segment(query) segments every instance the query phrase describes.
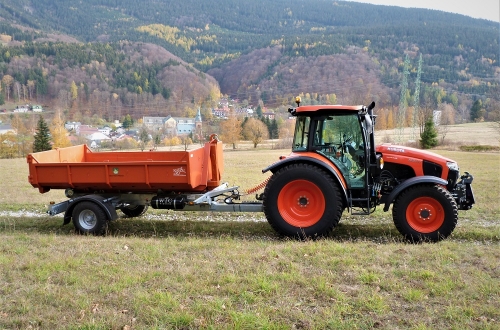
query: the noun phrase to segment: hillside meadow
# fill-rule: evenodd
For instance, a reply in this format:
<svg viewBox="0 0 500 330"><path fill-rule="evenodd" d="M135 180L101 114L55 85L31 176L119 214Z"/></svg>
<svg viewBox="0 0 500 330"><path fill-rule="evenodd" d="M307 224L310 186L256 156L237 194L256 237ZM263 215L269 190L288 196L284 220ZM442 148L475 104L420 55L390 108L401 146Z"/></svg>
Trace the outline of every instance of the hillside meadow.
<svg viewBox="0 0 500 330"><path fill-rule="evenodd" d="M315 241L296 241L277 237L261 213L188 213L150 210L143 218L120 219L112 223L106 236L100 237L75 235L72 225L62 226L62 216L49 217L44 214L45 205L52 201L58 202L66 199L60 190L41 195L27 183L28 170L25 159L0 160L0 329L351 329L355 328L412 329L498 329L500 325L500 207L500 153L478 153L442 150L436 152L456 160L463 170L474 174L473 186L477 203L471 211L459 211L459 223L451 237L439 243L414 245L404 242L393 225L390 212L377 211L370 217L351 216L345 212L338 228L327 238ZM289 150L251 149L225 150L225 181L239 185L242 192L269 177L260 171Z"/></svg>

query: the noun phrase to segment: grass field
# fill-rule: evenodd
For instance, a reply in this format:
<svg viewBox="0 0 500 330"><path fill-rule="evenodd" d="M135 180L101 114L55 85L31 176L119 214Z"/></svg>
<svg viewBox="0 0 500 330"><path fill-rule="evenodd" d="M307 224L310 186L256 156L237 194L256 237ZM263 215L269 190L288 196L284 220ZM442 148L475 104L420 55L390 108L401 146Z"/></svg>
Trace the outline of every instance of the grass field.
<svg viewBox="0 0 500 330"><path fill-rule="evenodd" d="M404 242L392 223L390 212L378 211L370 217L355 217L344 213L341 224L327 239L302 242L278 238L260 213L187 213L168 211L151 211L142 219L120 219L110 225L108 234L103 237L81 236L75 234L71 225L62 226L62 216L48 217L44 213L45 204L66 199L60 190L41 195L27 183L27 165L24 159L0 160L0 329L355 329L496 329L500 328L500 206L500 153L469 153L457 151L437 150L439 154L455 159L462 168L475 176L473 185L477 203L471 211L459 211L459 224L451 237L441 243L412 245ZM241 191L256 185L268 177L260 172L288 150L257 150L225 151L225 180L241 186Z"/></svg>

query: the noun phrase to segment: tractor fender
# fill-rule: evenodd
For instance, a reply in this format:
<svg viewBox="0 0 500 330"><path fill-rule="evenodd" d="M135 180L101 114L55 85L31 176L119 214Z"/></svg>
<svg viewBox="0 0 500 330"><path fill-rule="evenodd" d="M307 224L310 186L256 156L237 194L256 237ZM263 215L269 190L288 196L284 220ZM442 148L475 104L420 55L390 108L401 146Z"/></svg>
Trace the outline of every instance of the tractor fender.
<svg viewBox="0 0 500 330"><path fill-rule="evenodd" d="M64 220L63 224L68 224L71 220L74 207L81 202L85 201L89 201L94 203L98 205L105 213L108 220L112 221L117 219L118 217L116 210L114 206L111 202L112 198L105 198L99 195L87 195L81 196L76 198L69 201L69 205L66 211L64 216Z"/></svg>
<svg viewBox="0 0 500 330"><path fill-rule="evenodd" d="M417 176L406 180L395 188L390 194L388 198L385 201L384 212L388 211L391 203L393 202L400 193L409 187L417 184L428 183L437 184L445 186L449 183L447 181L441 178L433 176Z"/></svg>
<svg viewBox="0 0 500 330"><path fill-rule="evenodd" d="M325 163L315 158L302 156L297 156L299 157L294 157L286 158L271 165L263 169L262 172L263 173L270 171L274 173L283 167L289 164L298 163L306 163L313 164L325 170L333 176L338 183L341 189L343 198L346 203L348 199L346 188L343 180L339 176L339 175L333 168L329 166L325 166Z"/></svg>

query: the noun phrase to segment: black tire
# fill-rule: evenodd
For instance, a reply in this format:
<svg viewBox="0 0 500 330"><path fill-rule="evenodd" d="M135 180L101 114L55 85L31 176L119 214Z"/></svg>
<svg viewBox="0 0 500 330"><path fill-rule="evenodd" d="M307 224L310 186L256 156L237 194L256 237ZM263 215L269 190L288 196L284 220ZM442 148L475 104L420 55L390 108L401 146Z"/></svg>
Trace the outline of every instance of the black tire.
<svg viewBox="0 0 500 330"><path fill-rule="evenodd" d="M120 207L121 212L125 214L128 217L138 217L143 215L148 209L148 205L126 205Z"/></svg>
<svg viewBox="0 0 500 330"><path fill-rule="evenodd" d="M452 233L456 226L458 218L458 207L452 195L443 187L436 185L417 185L409 188L402 192L397 198L393 207L393 220L396 227L401 234L410 242L417 243L425 241L434 242L447 238Z"/></svg>
<svg viewBox="0 0 500 330"><path fill-rule="evenodd" d="M74 208L72 214L72 220L74 225L77 232L81 234L88 234L101 235L106 231L108 223L108 219L105 212L101 207L96 204L92 202L85 201L77 204Z"/></svg>
<svg viewBox="0 0 500 330"><path fill-rule="evenodd" d="M263 200L263 209L266 217L272 228L282 235L301 239L321 237L329 234L338 223L345 207L337 184L327 172L315 166L307 164L291 164L277 171L271 178L265 188Z"/></svg>

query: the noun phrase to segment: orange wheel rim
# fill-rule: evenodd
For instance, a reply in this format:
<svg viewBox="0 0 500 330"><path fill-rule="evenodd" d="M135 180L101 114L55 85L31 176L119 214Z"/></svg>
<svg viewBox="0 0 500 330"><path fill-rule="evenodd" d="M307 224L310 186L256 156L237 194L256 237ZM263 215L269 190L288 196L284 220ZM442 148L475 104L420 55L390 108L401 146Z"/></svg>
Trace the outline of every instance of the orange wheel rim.
<svg viewBox="0 0 500 330"><path fill-rule="evenodd" d="M439 229L444 222L445 216L445 212L439 201L430 197L419 197L412 201L409 205L406 211L406 219L411 228L421 233L430 233Z"/></svg>
<svg viewBox="0 0 500 330"><path fill-rule="evenodd" d="M278 210L283 219L289 224L293 226L303 228L311 226L315 224L320 220L324 213L326 203L322 190L315 184L306 180L294 180L283 187L278 196Z"/></svg>

